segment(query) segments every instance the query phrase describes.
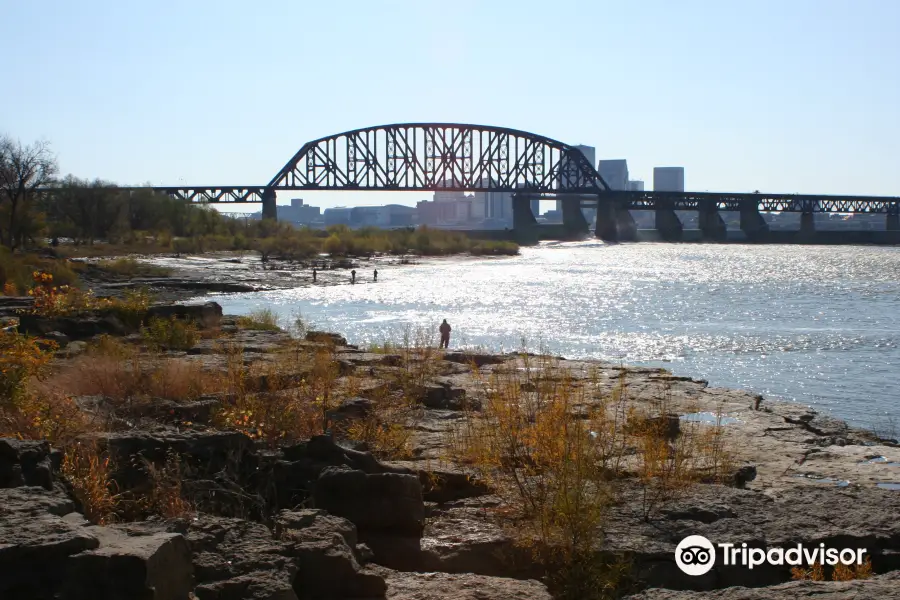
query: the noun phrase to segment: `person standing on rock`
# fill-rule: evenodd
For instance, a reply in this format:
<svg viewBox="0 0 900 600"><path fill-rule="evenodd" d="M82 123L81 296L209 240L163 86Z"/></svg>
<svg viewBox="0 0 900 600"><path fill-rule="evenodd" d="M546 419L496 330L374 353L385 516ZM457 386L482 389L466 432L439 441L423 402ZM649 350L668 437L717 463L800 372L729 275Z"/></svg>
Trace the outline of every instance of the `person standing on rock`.
<svg viewBox="0 0 900 600"><path fill-rule="evenodd" d="M450 333L452 329L445 318L439 328L440 336L440 348L448 348L449 344Z"/></svg>
<svg viewBox="0 0 900 600"><path fill-rule="evenodd" d="M354 284L355 284L356 274L356 272L354 268L352 271L351 269L351 283Z"/></svg>
<svg viewBox="0 0 900 600"><path fill-rule="evenodd" d="M377 282L378 273L377 269L375 269L373 275L373 281L376 282Z"/></svg>
<svg viewBox="0 0 900 600"><path fill-rule="evenodd" d="M312 282L315 283L317 279L317 271L315 267L313 267L312 272Z"/></svg>

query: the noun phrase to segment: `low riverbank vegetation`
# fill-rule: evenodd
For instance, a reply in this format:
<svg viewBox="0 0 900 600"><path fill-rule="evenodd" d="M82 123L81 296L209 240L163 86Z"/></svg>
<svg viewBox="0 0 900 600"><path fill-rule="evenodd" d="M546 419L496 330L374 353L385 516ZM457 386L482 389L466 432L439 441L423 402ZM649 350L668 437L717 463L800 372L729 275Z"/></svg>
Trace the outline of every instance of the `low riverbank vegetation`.
<svg viewBox="0 0 900 600"><path fill-rule="evenodd" d="M194 346L198 339L198 330L196 325L189 321L184 321L173 317L169 319L152 318L146 327L142 328L142 337L147 346L154 350L188 350Z"/></svg>
<svg viewBox="0 0 900 600"><path fill-rule="evenodd" d="M79 280L77 271L83 268L80 264L33 254L15 254L5 248L0 247L0 293L7 296L25 296L35 283L33 277L35 272L46 273L50 274L57 285L66 285L70 286L78 284Z"/></svg>
<svg viewBox="0 0 900 600"><path fill-rule="evenodd" d="M618 598L629 585L628 561L612 560L601 551L611 513L626 502L642 520L651 521L663 508L680 499L695 483L727 483L734 470L733 451L725 441L723 426L681 421L673 409L665 383L661 383L651 400L638 402L631 396L625 369L611 392L601 392L597 372L579 378L548 356L532 356L523 351L518 361L481 378L482 401L477 410L469 410L453 433L450 445L454 460L467 465L503 499L503 508L495 515L522 548L530 552L545 571L543 575L558 599Z"/></svg>
<svg viewBox="0 0 900 600"><path fill-rule="evenodd" d="M260 330L277 331L281 329L280 324L280 319L277 313L271 309L266 308L252 310L247 316L239 317L237 323L239 328L251 330Z"/></svg>
<svg viewBox="0 0 900 600"><path fill-rule="evenodd" d="M214 251L256 251L265 261L272 257L291 259L308 259L326 253L332 256L368 256L379 254L439 256L464 253L479 255L509 255L518 253L518 246L512 242L469 239L464 233L432 229L425 226L386 230L370 227L355 230L342 225L316 230L271 221L233 218L208 206L177 199L146 189L123 190L108 181L80 179L72 175L58 178L58 163L46 142L24 145L0 135L0 167L6 166L18 176L0 185L0 246L16 251L50 245L62 256L98 257L137 253L159 253L193 254ZM112 273L132 277L162 275L161 271L134 261L114 260L103 266ZM0 267L8 269L6 275L0 269L0 287L8 281L16 285L28 284L23 272L0 257ZM50 270L47 265L27 265L32 269ZM63 282L62 273L55 273L58 281ZM55 189L51 195L40 190Z"/></svg>
<svg viewBox="0 0 900 600"><path fill-rule="evenodd" d="M171 269L139 261L130 256L116 259L100 261L97 265L101 270L128 278L141 277L168 277L171 273Z"/></svg>

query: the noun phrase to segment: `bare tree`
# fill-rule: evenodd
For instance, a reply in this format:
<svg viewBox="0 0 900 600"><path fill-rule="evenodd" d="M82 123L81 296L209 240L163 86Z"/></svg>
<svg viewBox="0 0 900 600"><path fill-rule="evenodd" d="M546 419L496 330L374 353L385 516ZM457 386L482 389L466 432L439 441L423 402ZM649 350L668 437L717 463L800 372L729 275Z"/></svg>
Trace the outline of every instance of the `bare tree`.
<svg viewBox="0 0 900 600"><path fill-rule="evenodd" d="M21 244L25 235L32 235L34 231L26 231L34 220L28 212L34 202L37 189L50 185L58 168L55 156L51 153L48 142L40 141L25 146L7 136L0 136L0 243L14 250Z"/></svg>

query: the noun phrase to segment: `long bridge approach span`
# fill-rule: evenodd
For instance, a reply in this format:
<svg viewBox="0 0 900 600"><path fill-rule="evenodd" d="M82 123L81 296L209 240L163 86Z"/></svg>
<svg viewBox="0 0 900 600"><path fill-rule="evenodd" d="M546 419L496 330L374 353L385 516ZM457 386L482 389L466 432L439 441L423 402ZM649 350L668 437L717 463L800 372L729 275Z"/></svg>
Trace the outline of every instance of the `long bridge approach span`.
<svg viewBox="0 0 900 600"><path fill-rule="evenodd" d="M697 211L699 227L705 239L722 240L727 230L719 212L737 210L746 239L765 241L771 234L760 212L792 212L801 213L800 239L809 239L814 233L814 213L884 214L886 235L900 244L900 197L838 196L755 193L640 192L612 190L580 150L558 140L519 130L492 126L445 123L408 123L369 127L336 134L308 142L263 186L194 186L152 187L155 191L194 202L223 203L262 203L263 218L276 218L276 193L280 191L466 191L509 192L513 197L513 233L523 237L540 236L541 228L530 208L532 198L554 198L562 201L563 223L559 237L580 237L590 232L581 208L586 205L598 211L593 234L607 240L633 240L636 232L630 210L654 210L655 224L661 239L675 241L682 239L683 227L675 210Z"/></svg>

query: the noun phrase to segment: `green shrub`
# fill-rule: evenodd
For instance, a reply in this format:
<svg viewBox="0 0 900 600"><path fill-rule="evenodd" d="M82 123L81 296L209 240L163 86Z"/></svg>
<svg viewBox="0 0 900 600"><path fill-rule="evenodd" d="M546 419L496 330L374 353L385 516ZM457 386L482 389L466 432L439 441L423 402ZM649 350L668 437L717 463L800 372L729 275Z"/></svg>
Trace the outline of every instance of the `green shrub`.
<svg viewBox="0 0 900 600"><path fill-rule="evenodd" d="M268 308L254 310L248 316L239 317L237 323L240 328L254 330L265 330L276 331L281 329L279 325L279 317L275 312Z"/></svg>
<svg viewBox="0 0 900 600"><path fill-rule="evenodd" d="M152 298L151 294L145 289L132 289L125 291L121 299L112 299L109 305L109 310L125 324L134 327L139 326L144 320L147 314Z"/></svg>
<svg viewBox="0 0 900 600"><path fill-rule="evenodd" d="M198 328L193 322L180 320L174 317L170 319L152 318L146 327L142 328L142 336L145 343L152 349L187 350L191 348L196 344L198 337Z"/></svg>
<svg viewBox="0 0 900 600"><path fill-rule="evenodd" d="M162 277L171 275L171 270L164 267L161 267L138 261L132 257L125 257L117 259L100 261L97 265L102 269L120 275L130 277L150 276L151 277L157 276Z"/></svg>
<svg viewBox="0 0 900 600"><path fill-rule="evenodd" d="M56 285L66 285L71 286L78 285L79 278L75 270L84 267L78 263L73 263L65 259L50 258L31 254L14 254L4 247L0 247L0 291L7 284L12 284L19 293L24 295L33 285L33 273L37 271L51 274Z"/></svg>

